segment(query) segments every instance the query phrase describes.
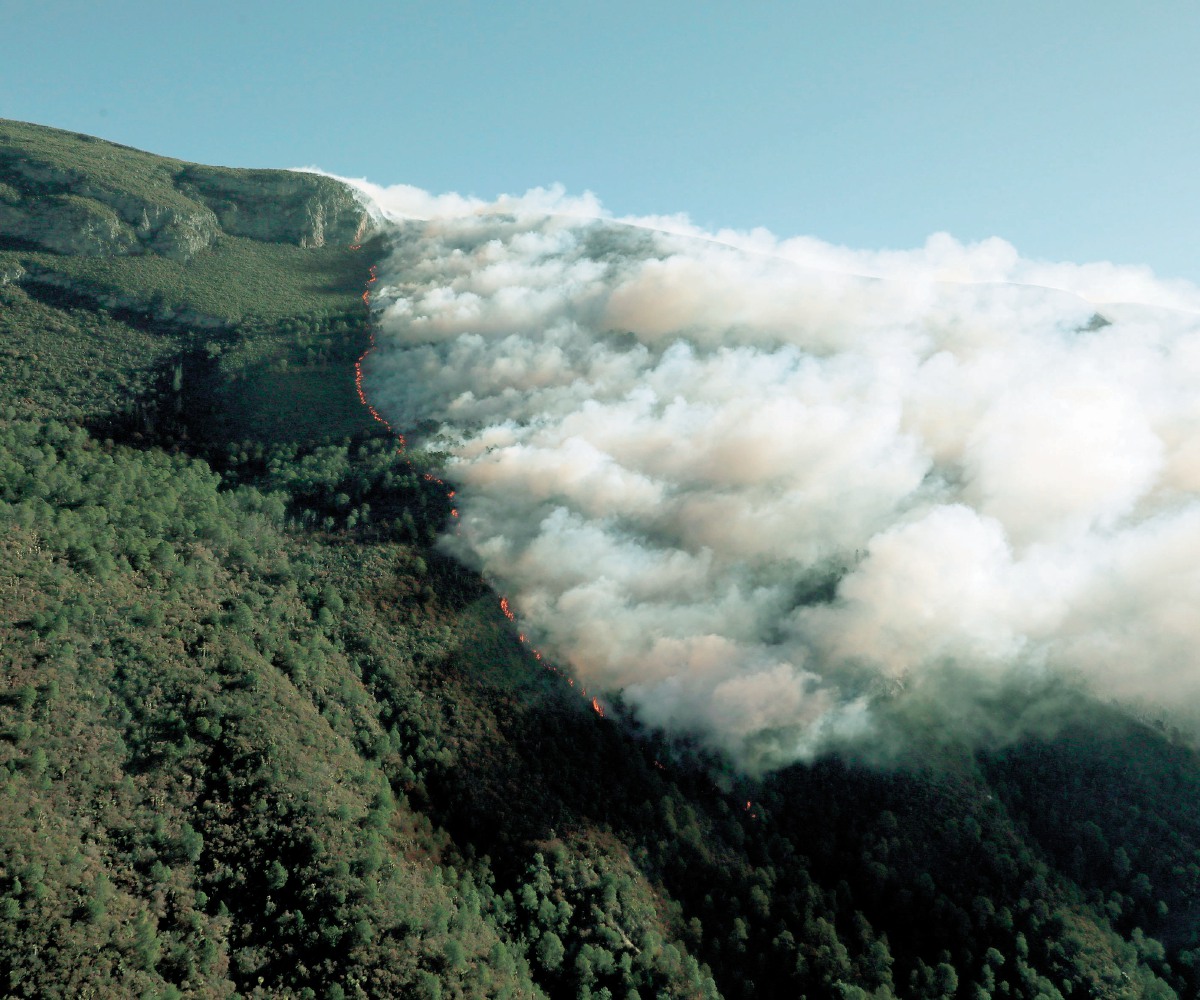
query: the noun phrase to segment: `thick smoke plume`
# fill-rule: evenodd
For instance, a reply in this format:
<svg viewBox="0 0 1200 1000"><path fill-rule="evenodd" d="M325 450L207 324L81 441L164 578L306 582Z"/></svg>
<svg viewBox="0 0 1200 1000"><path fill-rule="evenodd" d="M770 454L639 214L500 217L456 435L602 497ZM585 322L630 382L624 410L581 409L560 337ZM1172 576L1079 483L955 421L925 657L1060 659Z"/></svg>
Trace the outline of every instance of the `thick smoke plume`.
<svg viewBox="0 0 1200 1000"><path fill-rule="evenodd" d="M941 234L914 252L865 253L761 232L704 234L680 218L610 220L594 201L543 191L490 204L405 189L372 191L393 219L395 246L376 287L378 346L365 367L368 395L397 427L426 427L428 442L445 452L461 518L445 546L492 579L536 644L598 692L618 692L645 723L699 735L751 768L809 757L829 741L871 737L875 705L952 668L985 684L1063 675L1103 696L1179 705L1200 693L1200 290L1127 267L1025 262L1001 239L965 246Z"/></svg>

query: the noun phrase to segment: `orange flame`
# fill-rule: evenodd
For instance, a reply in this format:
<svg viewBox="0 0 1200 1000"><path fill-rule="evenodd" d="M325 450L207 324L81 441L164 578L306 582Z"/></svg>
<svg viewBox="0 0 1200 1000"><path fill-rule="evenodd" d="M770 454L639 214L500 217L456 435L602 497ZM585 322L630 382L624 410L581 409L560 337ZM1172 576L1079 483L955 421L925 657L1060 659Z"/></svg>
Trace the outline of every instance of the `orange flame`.
<svg viewBox="0 0 1200 1000"><path fill-rule="evenodd" d="M591 700L591 704L594 711L602 718L604 718L605 714L597 698L593 697Z"/></svg>
<svg viewBox="0 0 1200 1000"><path fill-rule="evenodd" d="M575 679L565 674L552 663L544 660L542 652L535 647L529 646L530 650L536 661L540 662L545 668L557 676L566 680L568 685L573 688L576 686ZM506 597L501 596L499 602L502 613L511 621L515 622L515 615ZM603 717L604 713L597 700L589 695L586 688L580 685L580 690L584 699L591 699L592 707ZM519 642L524 645L528 645L529 641L525 633L519 632L517 636Z"/></svg>
<svg viewBox="0 0 1200 1000"><path fill-rule="evenodd" d="M363 386L363 372L362 365L367 356L376 348L374 332L372 329L369 334L369 345L355 363L355 388L361 404L366 408L373 419L378 422L397 437L402 452L405 446L405 440L375 408L367 400ZM376 267L372 266L369 270L368 286L377 281ZM362 300L369 308L370 302L370 287L362 293Z"/></svg>
<svg viewBox="0 0 1200 1000"><path fill-rule="evenodd" d="M399 447L398 450L402 455L407 445L405 437L395 430L392 426L367 399L363 385L363 363L369 354L377 348L374 331L370 328L368 346L356 361L354 366L355 374L355 389L361 404L367 409L371 417L395 436ZM369 308L371 299L370 286L378 281L376 266L370 266L369 276L366 282L367 287L362 294L362 300ZM443 481L429 473L425 473L424 480L442 485L446 485ZM449 515L453 518L459 518L458 509L452 509ZM456 492L452 490L447 493L448 498L453 498ZM352 250L360 249L360 244L351 245Z"/></svg>

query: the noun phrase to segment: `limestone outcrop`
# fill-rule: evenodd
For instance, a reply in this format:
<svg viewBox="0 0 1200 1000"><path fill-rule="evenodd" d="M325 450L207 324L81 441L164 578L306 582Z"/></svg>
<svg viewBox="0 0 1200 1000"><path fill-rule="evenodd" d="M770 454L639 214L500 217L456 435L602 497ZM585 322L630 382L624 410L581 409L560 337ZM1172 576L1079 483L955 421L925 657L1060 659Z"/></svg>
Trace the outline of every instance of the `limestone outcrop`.
<svg viewBox="0 0 1200 1000"><path fill-rule="evenodd" d="M0 247L7 245L89 256L152 253L185 261L209 247L223 234L305 247L356 244L371 233L370 217L351 190L338 181L319 175L279 170L244 170L203 166L155 156L87 136L0 120Z"/></svg>
<svg viewBox="0 0 1200 1000"><path fill-rule="evenodd" d="M353 244L361 241L368 233L370 221L362 206L349 189L340 182L317 174L272 170L233 170L205 167L187 167L178 175L179 188L211 208L225 232L262 241L289 243L306 247Z"/></svg>

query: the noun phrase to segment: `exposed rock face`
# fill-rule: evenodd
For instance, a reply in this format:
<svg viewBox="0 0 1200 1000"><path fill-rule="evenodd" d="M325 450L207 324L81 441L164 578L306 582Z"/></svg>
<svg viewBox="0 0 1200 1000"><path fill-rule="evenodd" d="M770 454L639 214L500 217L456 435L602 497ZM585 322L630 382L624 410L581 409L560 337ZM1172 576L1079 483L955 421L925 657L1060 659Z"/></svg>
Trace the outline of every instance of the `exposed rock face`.
<svg viewBox="0 0 1200 1000"><path fill-rule="evenodd" d="M275 170L232 170L204 167L187 167L179 174L179 188L213 209L224 232L267 242L291 243L301 246L347 245L361 240L369 227L368 217L354 195L341 183L319 175Z"/></svg>
<svg viewBox="0 0 1200 1000"><path fill-rule="evenodd" d="M24 268L19 265L14 264L0 267L0 286L19 283L26 273Z"/></svg>
<svg viewBox="0 0 1200 1000"><path fill-rule="evenodd" d="M0 202L0 234L57 253L91 256L151 252L182 260L211 245L221 230L215 216L206 206L189 203L185 198L157 199L100 184L87 174L30 158L24 151L0 145L0 177L6 181Z"/></svg>
<svg viewBox="0 0 1200 1000"><path fill-rule="evenodd" d="M173 209L156 206L144 206L138 233L147 247L164 256L185 259L212 245L219 232L219 227L214 216L207 212L179 212Z"/></svg>
<svg viewBox="0 0 1200 1000"><path fill-rule="evenodd" d="M309 247L360 242L370 231L369 217L352 192L338 181L316 175L277 170L237 170L196 165L154 156L85 136L0 121L0 239L59 253L96 256L149 252L184 261L212 245L222 234ZM4 126L43 138L44 153L32 151L29 142L8 141Z"/></svg>
<svg viewBox="0 0 1200 1000"><path fill-rule="evenodd" d="M139 243L132 229L109 208L101 203L69 195L50 195L38 200L35 210L24 200L0 201L0 234L59 253L91 256L128 252Z"/></svg>

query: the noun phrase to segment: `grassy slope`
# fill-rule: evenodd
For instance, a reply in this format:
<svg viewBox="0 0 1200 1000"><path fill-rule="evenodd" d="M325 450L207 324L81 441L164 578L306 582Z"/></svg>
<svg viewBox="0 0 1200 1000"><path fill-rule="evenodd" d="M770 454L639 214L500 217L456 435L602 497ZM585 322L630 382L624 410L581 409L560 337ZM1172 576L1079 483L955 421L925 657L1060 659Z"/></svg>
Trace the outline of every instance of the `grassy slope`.
<svg viewBox="0 0 1200 1000"><path fill-rule="evenodd" d="M343 247L303 248L227 235L220 237L215 247L186 262L152 255L117 257L72 257L33 252L0 255L18 264L66 276L100 296L107 292L124 293L153 308L190 309L228 325L255 319L270 321L297 315L339 313L356 307L362 280L362 254Z"/></svg>
<svg viewBox="0 0 1200 1000"><path fill-rule="evenodd" d="M25 159L72 180L77 187L94 186L124 192L181 209L192 207L193 201L175 187L174 177L186 164L182 161L155 155L81 134L52 129L30 123L0 119L0 145L15 149Z"/></svg>
<svg viewBox="0 0 1200 1000"><path fill-rule="evenodd" d="M444 499L398 457L357 405L350 366L367 338L359 294L371 250L309 250L224 238L186 267L153 255L108 259L7 251L7 257L76 282L70 295L41 284L0 289L0 523L0 986L15 996L588 996L1163 997L1192 994L1200 841L1196 755L1115 714L1087 715L1067 738L982 755L944 744L940 759L886 772L835 760L791 769L752 787L728 776L720 784L683 749L594 716L573 690L530 658L482 583L429 548L446 514ZM4 136L96 183L136 183L160 198L178 163L61 134L5 124ZM181 306L221 322L199 328L165 315ZM124 309L99 310L94 294L120 294Z"/></svg>

